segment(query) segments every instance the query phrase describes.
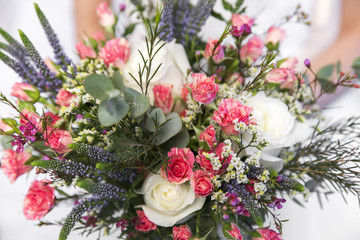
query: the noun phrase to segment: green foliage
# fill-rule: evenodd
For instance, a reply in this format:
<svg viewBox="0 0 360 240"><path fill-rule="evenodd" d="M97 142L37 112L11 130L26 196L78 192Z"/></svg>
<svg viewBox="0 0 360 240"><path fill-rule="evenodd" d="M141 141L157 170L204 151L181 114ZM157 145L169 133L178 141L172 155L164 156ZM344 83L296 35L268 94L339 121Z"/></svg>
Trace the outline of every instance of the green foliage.
<svg viewBox="0 0 360 240"><path fill-rule="evenodd" d="M231 233L232 229L231 224L230 222L225 222L227 223L224 223L222 230L223 233L226 238L227 239L232 240L236 240L239 238L234 238L233 236L229 234L229 230Z"/></svg>
<svg viewBox="0 0 360 240"><path fill-rule="evenodd" d="M84 80L84 87L86 91L87 92L95 98L102 100L106 100L110 97L110 93L113 89L114 91L114 86L112 80L107 77L103 75L97 74L93 74L89 76Z"/></svg>
<svg viewBox="0 0 360 240"><path fill-rule="evenodd" d="M360 57L357 58L357 60L356 58L352 64L352 67L357 75L360 76Z"/></svg>
<svg viewBox="0 0 360 240"><path fill-rule="evenodd" d="M129 104L122 98L118 97L114 97L107 100L101 102L98 111L98 118L100 122L103 126L110 126L116 124L126 116L129 110Z"/></svg>
<svg viewBox="0 0 360 240"><path fill-rule="evenodd" d="M148 117L146 121L146 129L151 132L155 132L166 120L165 115L162 109L160 108L154 108L156 109L152 110Z"/></svg>
<svg viewBox="0 0 360 240"><path fill-rule="evenodd" d="M132 105L130 109L130 114L131 112L132 117L137 118L141 116L147 111L150 106L150 102L148 97L142 94L136 97L136 101L135 99L134 105Z"/></svg>
<svg viewBox="0 0 360 240"><path fill-rule="evenodd" d="M160 145L164 143L171 138L180 132L182 127L182 122L178 114L173 112L166 116L166 122L163 124L161 126L155 133L155 136L153 140L153 143Z"/></svg>
<svg viewBox="0 0 360 240"><path fill-rule="evenodd" d="M248 210L252 218L259 227L262 228L263 226L263 218L256 205L254 204L256 203L251 203L251 205L249 209Z"/></svg>
<svg viewBox="0 0 360 240"><path fill-rule="evenodd" d="M333 93L336 90L335 85L330 79L334 71L334 65L332 64L328 64L330 65L325 66L318 71L317 75L317 79L321 86L322 91L329 93Z"/></svg>

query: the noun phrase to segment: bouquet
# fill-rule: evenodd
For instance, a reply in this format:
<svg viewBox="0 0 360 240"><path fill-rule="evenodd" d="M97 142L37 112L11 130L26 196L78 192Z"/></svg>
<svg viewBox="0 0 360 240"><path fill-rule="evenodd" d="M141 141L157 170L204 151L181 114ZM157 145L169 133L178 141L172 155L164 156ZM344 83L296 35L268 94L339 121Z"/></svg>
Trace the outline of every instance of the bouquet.
<svg viewBox="0 0 360 240"><path fill-rule="evenodd" d="M97 233L114 234L119 239L280 239L283 221L276 211L286 205L286 194L298 202L297 195L305 197L314 192L321 196L331 190L359 195L359 160L358 141L360 122L356 117L325 126L317 100L324 95L333 93L338 87L360 87L353 82L357 75L342 73L339 65L328 65L314 73L309 60L305 60L305 72L297 72L298 59L280 57L279 46L286 35L280 24L272 26L263 38L253 33L252 28L256 20L246 15L246 7L238 0L234 5L222 0L223 8L231 14L230 20L213 10L214 0L200 0L194 5L187 0L164 0L161 6L134 0L130 6L121 5L120 11L112 11L105 1L95 9L106 34L99 33L86 37L75 46L81 60L76 64L66 56L53 29L39 6L35 4L35 10L55 55L53 60L42 58L29 38L20 30L21 43L0 28L0 33L7 43L0 43L0 59L17 73L24 82L13 85L11 93L16 102L1 94L0 101L14 108L18 115L14 118L3 118L0 123L2 137L8 142L0 166L11 182L29 171L36 171L43 179L33 181L24 199L23 212L28 220L39 220L41 225L49 225L42 218L62 201L74 206L62 223L59 240L65 240L74 228L85 234ZM199 32L210 15L228 24L218 39L202 39ZM308 24L307 15L298 7L293 15L286 16L285 22L292 21ZM356 59L353 66L356 72L360 70L360 60ZM76 192L70 192L69 187L75 187ZM229 45L223 42L230 39Z"/></svg>

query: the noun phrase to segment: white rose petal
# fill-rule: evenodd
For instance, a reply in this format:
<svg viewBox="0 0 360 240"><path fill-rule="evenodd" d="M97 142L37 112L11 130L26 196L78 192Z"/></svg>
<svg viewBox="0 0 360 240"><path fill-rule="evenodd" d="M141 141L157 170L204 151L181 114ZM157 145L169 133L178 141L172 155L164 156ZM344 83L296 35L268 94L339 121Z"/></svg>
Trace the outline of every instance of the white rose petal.
<svg viewBox="0 0 360 240"><path fill-rule="evenodd" d="M181 184L177 184L171 183L157 174L150 174L145 180L141 188L138 193L140 194L144 194L145 205L140 205L148 219L157 225L165 227L170 227L176 224L180 220L186 217L190 214L200 209L203 205L206 199L205 197L196 198L193 190L188 182Z"/></svg>

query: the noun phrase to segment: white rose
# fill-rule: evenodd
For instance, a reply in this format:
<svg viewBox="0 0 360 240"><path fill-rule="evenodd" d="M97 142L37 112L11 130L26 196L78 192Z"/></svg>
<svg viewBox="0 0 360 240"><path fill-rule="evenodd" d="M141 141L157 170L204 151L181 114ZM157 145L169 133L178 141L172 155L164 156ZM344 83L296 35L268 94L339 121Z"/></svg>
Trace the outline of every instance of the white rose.
<svg viewBox="0 0 360 240"><path fill-rule="evenodd" d="M148 91L151 102L153 102L153 86L159 84L172 84L173 86L172 93L173 97L180 95L182 88L187 76L187 71L190 67L190 65L185 50L181 44L176 44L175 40L166 44L158 51L153 60L150 76L154 73L157 67L161 64L160 68L150 83ZM138 70L139 72L139 63L142 69L144 64L139 51L143 54L144 58L147 59L148 55L145 41L132 48L129 60L122 70L126 85L140 92L140 88L133 78L128 74L131 73L139 81ZM147 72L146 69L143 76L143 80L145 81ZM155 48L157 49L163 43L161 43ZM145 82L142 83L145 90Z"/></svg>
<svg viewBox="0 0 360 240"><path fill-rule="evenodd" d="M255 96L251 97L247 100L247 105L253 108L252 117L255 119L259 129L263 135L265 139L269 142L268 148L275 147L280 147L289 146L293 143L290 140L292 131L294 127L295 123L295 117L291 115L286 104L279 100L279 99L268 97L262 92L258 92Z"/></svg>
<svg viewBox="0 0 360 240"><path fill-rule="evenodd" d="M145 180L139 192L140 194L144 194L145 205L140 205L149 220L157 225L164 227L170 227L176 224L180 220L186 217L190 214L202 208L206 198L202 197L196 198L193 190L188 182L181 184L174 184L163 178L157 174L150 174Z"/></svg>

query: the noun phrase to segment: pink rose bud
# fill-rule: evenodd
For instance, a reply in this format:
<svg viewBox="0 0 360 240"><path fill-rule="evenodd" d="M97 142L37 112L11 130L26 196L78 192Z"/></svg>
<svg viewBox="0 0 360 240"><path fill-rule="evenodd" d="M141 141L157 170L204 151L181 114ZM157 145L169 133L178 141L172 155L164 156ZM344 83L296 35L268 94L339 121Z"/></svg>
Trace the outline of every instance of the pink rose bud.
<svg viewBox="0 0 360 240"><path fill-rule="evenodd" d="M130 54L130 46L127 40L123 38L116 38L118 39L113 39L106 42L105 46L100 50L99 55L100 59L104 59L103 60L106 65L112 64L117 67L120 68L126 64L129 58Z"/></svg>
<svg viewBox="0 0 360 240"><path fill-rule="evenodd" d="M102 2L96 7L96 12L99 19L99 24L106 28L111 27L114 25L116 20L114 15L110 8L109 7L108 3L106 1Z"/></svg>
<svg viewBox="0 0 360 240"><path fill-rule="evenodd" d="M282 29L277 27L271 26L268 30L265 42L266 44L271 42L272 44L276 44L286 38L286 34L285 30Z"/></svg>
<svg viewBox="0 0 360 240"><path fill-rule="evenodd" d="M252 111L252 108L244 105L240 102L235 100L236 99L223 99L220 103L220 104L217 111L215 111L212 119L216 121L222 128L223 132L228 135L235 135L239 134L239 131L235 130L235 126L236 120L238 123L242 122L247 125L251 124L250 123L250 115Z"/></svg>
<svg viewBox="0 0 360 240"><path fill-rule="evenodd" d="M230 235L233 238L238 240L242 240L243 238L239 228L235 223L231 222L230 225L231 223L231 230L226 230L226 233Z"/></svg>
<svg viewBox="0 0 360 240"><path fill-rule="evenodd" d="M183 183L189 180L193 172L193 167L195 160L194 154L192 152L189 148L172 148L170 152L168 152L168 161L165 169L165 166L161 167L160 171L160 175L167 180L172 183L179 184Z"/></svg>
<svg viewBox="0 0 360 240"><path fill-rule="evenodd" d="M289 72L285 69L283 68L279 68L277 69L273 69L266 75L265 79L267 82L276 83L284 83L288 77L289 76Z"/></svg>
<svg viewBox="0 0 360 240"><path fill-rule="evenodd" d="M206 141L210 148L212 149L214 144L218 143L217 142L216 138L215 131L212 125L211 125L207 127L204 132L201 132L199 136L199 141Z"/></svg>
<svg viewBox="0 0 360 240"><path fill-rule="evenodd" d="M201 73L194 73L190 75L193 78L194 82L190 84L190 87L192 92L192 96L195 101L202 103L206 105L207 105L214 101L216 95L219 89L218 85L215 82L215 80L213 76L208 78L205 74Z"/></svg>
<svg viewBox="0 0 360 240"><path fill-rule="evenodd" d="M76 50L77 50L79 55L81 59L90 58L95 59L97 56L96 52L89 46L87 46L82 42L78 42L76 45Z"/></svg>
<svg viewBox="0 0 360 240"><path fill-rule="evenodd" d="M213 58L213 60L217 63L224 59L225 55L223 47L221 44L216 47L215 51L214 52L214 48L218 42L218 40L209 38L209 39L205 48L204 55L204 56L206 59Z"/></svg>
<svg viewBox="0 0 360 240"><path fill-rule="evenodd" d="M56 96L56 99L55 103L61 106L69 107L71 103L71 100L77 96L69 92L62 88L62 90L61 88Z"/></svg>
<svg viewBox="0 0 360 240"><path fill-rule="evenodd" d="M70 151L72 150L67 146L73 142L72 138L69 131L56 129L54 130L52 127L48 126L46 133L48 145L56 152L60 154L64 154Z"/></svg>
<svg viewBox="0 0 360 240"><path fill-rule="evenodd" d="M243 25L246 24L250 27L252 27L254 23L254 19L246 15L242 14L232 14L231 21L233 26L235 26L239 28Z"/></svg>
<svg viewBox="0 0 360 240"><path fill-rule="evenodd" d="M278 233L271 229L266 228L263 228L255 230L263 236L258 238L253 238L253 240L269 240L267 239L276 240L282 240L282 237L280 233Z"/></svg>
<svg viewBox="0 0 360 240"><path fill-rule="evenodd" d="M55 197L54 188L48 185L49 181L45 180L39 181L35 180L31 185L28 191L24 200L23 207L23 212L27 220L38 220L42 218L51 210L55 203Z"/></svg>
<svg viewBox="0 0 360 240"><path fill-rule="evenodd" d="M243 46L241 47L240 54L241 60L246 63L246 59L249 58L255 61L260 57L263 52L263 50L264 44L261 38L255 35L256 36L251 37L247 43Z"/></svg>
<svg viewBox="0 0 360 240"><path fill-rule="evenodd" d="M29 84L25 83L15 83L11 89L11 95L23 101L26 101L33 102L38 100L40 92L33 86Z"/></svg>
<svg viewBox="0 0 360 240"><path fill-rule="evenodd" d="M179 226L174 226L173 229L173 239L176 240L189 240L187 239L191 238L191 230L189 226L185 225L181 225Z"/></svg>
<svg viewBox="0 0 360 240"><path fill-rule="evenodd" d="M171 111L174 103L173 99L171 95L171 91L173 87L173 85L169 84L160 84L158 85L154 85L153 90L155 102L155 106L162 109L163 110L165 114L169 114Z"/></svg>
<svg viewBox="0 0 360 240"><path fill-rule="evenodd" d="M214 185L213 185L211 180L214 175L210 173L205 172L202 170L196 170L190 179L190 183L196 195L196 197L205 197L211 194L214 190Z"/></svg>
<svg viewBox="0 0 360 240"><path fill-rule="evenodd" d="M0 129L5 132L9 132L13 130L11 126L7 124L1 119L0 120Z"/></svg>
<svg viewBox="0 0 360 240"><path fill-rule="evenodd" d="M31 170L32 168L31 166L27 166L23 164L32 156L29 152L24 151L20 153L16 153L15 151L11 150L5 150L4 153L3 157L1 160L1 167L5 175L7 176L11 183L14 183L17 178L23 174Z"/></svg>
<svg viewBox="0 0 360 240"><path fill-rule="evenodd" d="M139 220L136 226L135 227L136 230L143 232L147 232L153 230L155 230L157 227L157 225L150 221L142 210L138 210L135 212L137 212Z"/></svg>

